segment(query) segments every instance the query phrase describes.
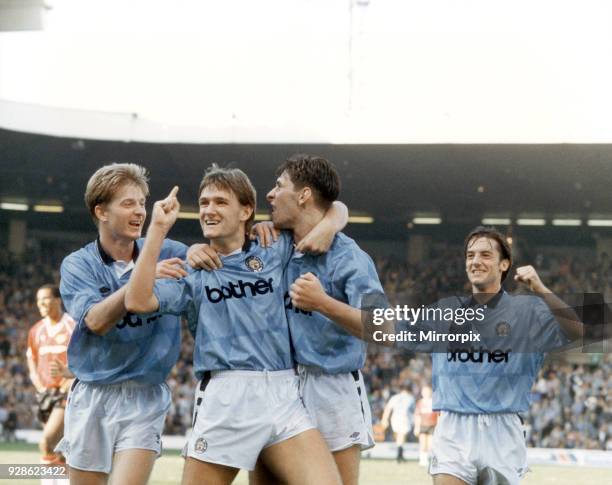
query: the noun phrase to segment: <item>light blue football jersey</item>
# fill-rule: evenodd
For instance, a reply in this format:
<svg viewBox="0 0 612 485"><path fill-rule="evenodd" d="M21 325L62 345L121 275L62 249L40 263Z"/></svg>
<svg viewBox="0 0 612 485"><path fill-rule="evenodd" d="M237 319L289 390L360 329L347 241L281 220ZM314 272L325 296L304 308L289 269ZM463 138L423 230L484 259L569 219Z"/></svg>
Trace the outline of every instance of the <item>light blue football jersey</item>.
<svg viewBox="0 0 612 485"><path fill-rule="evenodd" d="M433 409L472 414L527 412L530 404L531 389L544 360L545 353L567 344L569 340L563 333L551 310L540 297L529 295L510 295L503 290L484 307L484 320L471 322L471 330L481 335L483 343L455 343L445 352L432 352ZM439 304L441 308L452 308L461 303L461 299L455 298ZM466 306L479 307L467 298Z"/></svg>
<svg viewBox="0 0 612 485"><path fill-rule="evenodd" d="M159 313L138 315L129 313L104 336L95 335L85 324L85 318L90 308L124 286L129 280L131 269L118 278L112 265L114 261L103 249L97 240L66 257L62 263L60 290L65 308L77 323L68 347L68 365L72 373L81 381L102 384L108 384L131 380L154 384L164 382L179 355L181 339L180 320L175 316L163 316ZM187 248L184 244L170 240L164 240L159 260L175 257L185 259ZM136 257L145 239L136 241L134 257Z"/></svg>
<svg viewBox="0 0 612 485"><path fill-rule="evenodd" d="M357 245L355 241L342 233L338 233L335 238L329 251L319 256L295 253L288 266L286 274L287 289L300 275L310 272L318 277L326 293L336 299L356 308L361 308L363 295L375 294L382 295L383 291L372 259ZM285 297L285 304L296 361L300 364L317 367L329 374L350 372L362 368L365 361L366 343L350 334L339 325L317 312L307 312L294 307L286 290Z"/></svg>
<svg viewBox="0 0 612 485"><path fill-rule="evenodd" d="M198 378L202 378L205 371L216 370L232 370L273 371L293 368L287 319L284 311L283 298L284 285L283 274L292 251L292 240L288 234L283 234L271 248L265 249L255 242L250 242L247 250L221 257L223 268L213 271L197 271L180 280L157 280L153 290L160 304L159 312L163 314L185 315L191 323L198 322L192 331L195 335L194 372Z"/></svg>

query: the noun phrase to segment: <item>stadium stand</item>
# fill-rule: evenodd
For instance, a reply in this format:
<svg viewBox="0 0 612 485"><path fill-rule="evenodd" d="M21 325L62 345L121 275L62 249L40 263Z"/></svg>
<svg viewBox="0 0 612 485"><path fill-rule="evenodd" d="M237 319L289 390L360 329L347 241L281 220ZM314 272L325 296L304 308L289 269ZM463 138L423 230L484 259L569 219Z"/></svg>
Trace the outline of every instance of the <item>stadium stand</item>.
<svg viewBox="0 0 612 485"><path fill-rule="evenodd" d="M0 250L0 438L6 441L14 439L14 428L26 429L41 428L35 417L35 393L28 377L26 358L27 331L39 318L34 299L35 290L42 284L59 279L58 269L63 257L79 245L45 242L44 247L38 240L30 239L22 259L4 249ZM605 398L612 393L612 359L610 355L590 354L588 362L574 362L570 359L548 361L543 368L532 391L533 404L526 419L528 445L533 447L598 449L612 450L612 403ZM427 261L412 264L386 257L376 257L377 268L387 295L392 303L398 302L419 304L433 301L443 294L465 290L465 278L459 247L442 247L435 250ZM604 294L605 301L612 301L612 269L608 254L571 256L559 249L557 253L535 249L523 255L524 261L533 261L542 275L556 292L598 291ZM428 356L396 353L387 349L371 346L363 373L368 389L375 424L380 421L386 400L404 383L410 383L413 395L418 396L422 385L431 382L431 365ZM183 435L190 427L192 415L194 379L192 372L193 339L185 327L180 357L168 380L173 396L172 406L166 421L165 434ZM511 281L508 289L513 290Z"/></svg>

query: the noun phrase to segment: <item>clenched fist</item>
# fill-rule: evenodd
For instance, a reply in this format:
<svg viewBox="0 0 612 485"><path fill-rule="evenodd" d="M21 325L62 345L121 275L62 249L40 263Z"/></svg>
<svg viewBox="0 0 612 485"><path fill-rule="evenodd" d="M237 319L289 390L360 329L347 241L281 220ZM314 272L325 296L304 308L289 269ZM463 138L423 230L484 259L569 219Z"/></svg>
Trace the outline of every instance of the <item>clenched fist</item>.
<svg viewBox="0 0 612 485"><path fill-rule="evenodd" d="M319 311L322 304L328 296L325 292L318 278L310 272L300 276L291 286L289 294L294 305L299 308L306 311Z"/></svg>
<svg viewBox="0 0 612 485"><path fill-rule="evenodd" d="M527 285L530 290L535 293L546 293L551 292L542 282L534 267L530 265L526 266L518 267L516 270L516 274L514 278L516 282L517 281Z"/></svg>

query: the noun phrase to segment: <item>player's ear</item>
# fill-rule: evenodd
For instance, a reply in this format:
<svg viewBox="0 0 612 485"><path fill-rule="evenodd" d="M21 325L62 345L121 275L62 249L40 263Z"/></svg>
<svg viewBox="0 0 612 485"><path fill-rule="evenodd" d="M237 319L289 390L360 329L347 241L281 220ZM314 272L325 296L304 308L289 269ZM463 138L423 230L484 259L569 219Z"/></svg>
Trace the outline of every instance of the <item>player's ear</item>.
<svg viewBox="0 0 612 485"><path fill-rule="evenodd" d="M94 212L97 219L102 222L106 222L108 220L106 208L103 204L99 204L94 207Z"/></svg>
<svg viewBox="0 0 612 485"><path fill-rule="evenodd" d="M254 212L254 208L250 206L246 205L242 206L240 214L240 221L242 222L246 222L250 218L252 213Z"/></svg>
<svg viewBox="0 0 612 485"><path fill-rule="evenodd" d="M508 270L510 266L510 261L507 259L503 259L500 263L500 268L502 272L504 272Z"/></svg>
<svg viewBox="0 0 612 485"><path fill-rule="evenodd" d="M309 200L313 197L312 191L310 187L305 187L300 190L300 192L298 196L298 203L299 205L303 205Z"/></svg>

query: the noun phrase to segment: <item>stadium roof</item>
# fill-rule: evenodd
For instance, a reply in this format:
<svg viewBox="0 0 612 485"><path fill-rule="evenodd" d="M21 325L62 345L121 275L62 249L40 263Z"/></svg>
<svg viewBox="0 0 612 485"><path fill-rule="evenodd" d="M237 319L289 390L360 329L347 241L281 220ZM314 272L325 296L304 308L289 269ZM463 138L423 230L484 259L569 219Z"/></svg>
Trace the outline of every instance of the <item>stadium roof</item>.
<svg viewBox="0 0 612 485"><path fill-rule="evenodd" d="M391 234L393 227L403 231L415 216L439 217L447 224L477 224L483 217L504 218L543 218L549 223L554 218L579 219L612 218L612 199L609 188L612 177L612 145L370 145L166 144L110 142L51 137L0 130L0 202L13 202L30 204L61 203L65 213L52 216L68 218L72 227L92 227L81 199L86 181L96 168L109 161L131 161L147 166L151 175L151 191L153 200L162 197L173 184L181 186L181 200L185 210L195 209L198 183L205 168L214 162L224 165L231 164L243 169L249 174L258 190L259 212L266 212L265 193L272 186L276 166L294 152L316 153L328 158L338 167L343 183L341 195L353 214L373 216L376 222L370 229L383 228ZM0 220L7 220L7 211L0 211Z"/></svg>

